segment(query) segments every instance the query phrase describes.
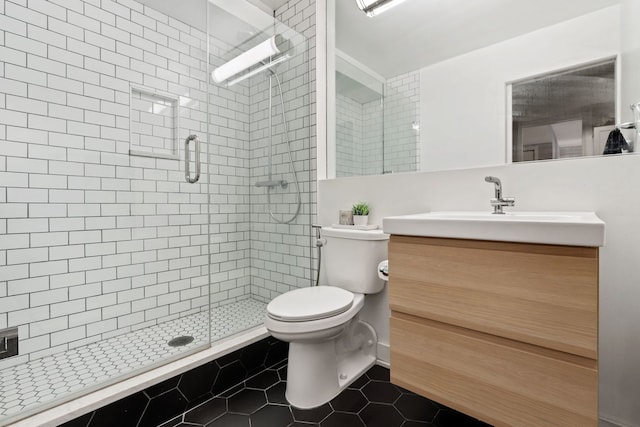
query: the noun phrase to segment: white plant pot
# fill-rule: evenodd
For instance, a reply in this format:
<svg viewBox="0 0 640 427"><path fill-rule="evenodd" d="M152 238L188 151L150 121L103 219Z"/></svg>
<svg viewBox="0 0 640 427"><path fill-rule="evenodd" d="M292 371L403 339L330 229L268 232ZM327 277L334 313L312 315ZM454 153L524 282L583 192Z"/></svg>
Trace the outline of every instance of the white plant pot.
<svg viewBox="0 0 640 427"><path fill-rule="evenodd" d="M353 219L354 226L358 227L359 226L366 226L368 223L368 215L355 215L354 214Z"/></svg>

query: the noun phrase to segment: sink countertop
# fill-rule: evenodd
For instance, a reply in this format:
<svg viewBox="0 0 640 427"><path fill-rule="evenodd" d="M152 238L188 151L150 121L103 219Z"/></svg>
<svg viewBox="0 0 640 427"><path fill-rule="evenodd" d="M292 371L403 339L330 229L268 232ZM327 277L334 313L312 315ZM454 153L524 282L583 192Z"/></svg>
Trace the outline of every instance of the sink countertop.
<svg viewBox="0 0 640 427"><path fill-rule="evenodd" d="M385 233L401 235L464 239L502 241L545 244L595 247L605 245L605 224L594 212L523 212L511 211L501 215L495 215L488 211L444 211L385 217L383 221L383 229Z"/></svg>

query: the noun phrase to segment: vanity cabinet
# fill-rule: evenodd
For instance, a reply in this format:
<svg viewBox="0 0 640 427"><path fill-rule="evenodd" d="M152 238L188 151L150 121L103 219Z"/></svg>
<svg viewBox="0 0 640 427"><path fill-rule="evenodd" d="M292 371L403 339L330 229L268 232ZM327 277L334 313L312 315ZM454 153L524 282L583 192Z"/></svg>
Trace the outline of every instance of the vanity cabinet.
<svg viewBox="0 0 640 427"><path fill-rule="evenodd" d="M598 388L597 342L598 338L598 248L392 235L389 244L391 332L391 382L496 426L597 426Z"/></svg>

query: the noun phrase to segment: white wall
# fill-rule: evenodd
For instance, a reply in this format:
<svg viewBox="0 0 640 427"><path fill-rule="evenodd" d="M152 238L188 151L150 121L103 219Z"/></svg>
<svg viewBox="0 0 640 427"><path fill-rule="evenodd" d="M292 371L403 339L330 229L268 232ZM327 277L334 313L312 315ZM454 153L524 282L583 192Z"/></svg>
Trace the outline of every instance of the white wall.
<svg viewBox="0 0 640 427"><path fill-rule="evenodd" d="M621 116L620 121L625 122L633 120L633 113L627 108L632 104L640 103L640 76L638 70L640 70L640 25L638 25L638 17L640 17L640 3L636 0L624 0L622 3L622 34L626 34L621 42L622 54L622 66L623 86L624 90L620 92L621 104ZM640 127L635 130L636 147L640 140Z"/></svg>
<svg viewBox="0 0 640 427"><path fill-rule="evenodd" d="M503 180L505 196L516 197L516 207L510 209L524 211L594 211L606 222L606 243L600 253L600 416L625 426L640 426L640 407L637 402L640 391L640 339L640 272L637 267L640 254L640 204L640 156L621 155L602 158L591 158L506 165L463 170L346 178L318 182L319 222L325 225L337 222L338 209L346 209L356 201L368 201L371 206L370 221L380 225L384 216L440 210L490 210L489 200L493 195L493 188L483 180L485 175L495 175ZM380 325L387 313L380 309L376 315L366 314L375 323ZM381 327L378 331L381 342L388 342L388 332Z"/></svg>
<svg viewBox="0 0 640 427"><path fill-rule="evenodd" d="M619 6L613 6L586 15L444 61L421 70L420 92L421 106L421 170L425 171L463 168L504 163L506 155L506 83L512 81L620 54L620 27L621 15Z"/></svg>

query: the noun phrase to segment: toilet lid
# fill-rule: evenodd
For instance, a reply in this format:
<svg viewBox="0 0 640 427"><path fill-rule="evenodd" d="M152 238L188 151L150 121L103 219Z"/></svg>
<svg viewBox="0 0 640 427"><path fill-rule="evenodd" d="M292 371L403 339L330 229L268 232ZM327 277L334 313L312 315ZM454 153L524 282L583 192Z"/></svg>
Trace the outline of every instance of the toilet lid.
<svg viewBox="0 0 640 427"><path fill-rule="evenodd" d="M353 305L354 294L346 290L331 286L315 286L317 287L302 288L287 292L277 297L270 302L267 307L267 313L271 318L284 321L305 321L321 319L337 315L346 311Z"/></svg>

